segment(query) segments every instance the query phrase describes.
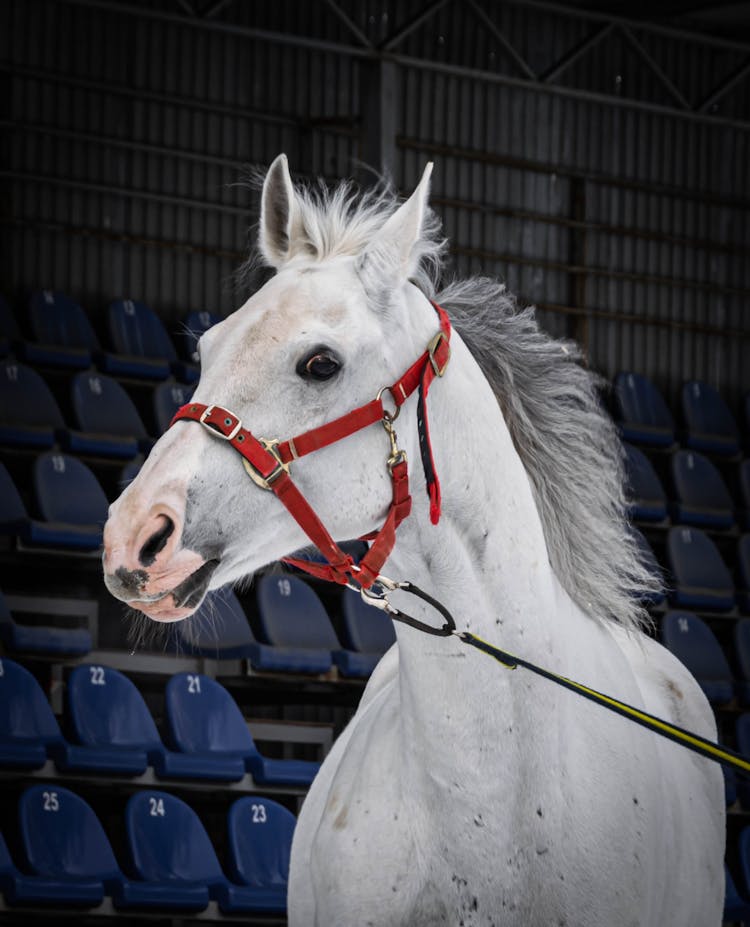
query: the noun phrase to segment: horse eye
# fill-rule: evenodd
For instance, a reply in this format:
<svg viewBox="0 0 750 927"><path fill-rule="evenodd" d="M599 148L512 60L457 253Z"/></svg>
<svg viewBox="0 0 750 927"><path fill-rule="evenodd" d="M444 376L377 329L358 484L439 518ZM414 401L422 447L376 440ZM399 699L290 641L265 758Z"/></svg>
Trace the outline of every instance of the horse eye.
<svg viewBox="0 0 750 927"><path fill-rule="evenodd" d="M299 363L297 367L297 373L304 378L309 378L321 381L328 380L338 373L341 366L340 362L334 355L327 351L321 350L316 350L316 352Z"/></svg>

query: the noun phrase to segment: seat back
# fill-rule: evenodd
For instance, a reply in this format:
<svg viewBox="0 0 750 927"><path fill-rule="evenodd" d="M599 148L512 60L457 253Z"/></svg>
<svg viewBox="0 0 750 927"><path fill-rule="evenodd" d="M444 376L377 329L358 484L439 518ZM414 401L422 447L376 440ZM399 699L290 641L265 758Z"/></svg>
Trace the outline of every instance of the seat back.
<svg viewBox="0 0 750 927"><path fill-rule="evenodd" d="M184 321L184 328L182 334L182 349L184 357L193 363L199 363L199 356L197 350L197 342L205 332L220 321L220 316L205 310L189 312Z"/></svg>
<svg viewBox="0 0 750 927"><path fill-rule="evenodd" d="M345 588L342 595L342 611L345 642L351 650L366 653L384 653L396 640L393 623L386 613L366 604L359 593Z"/></svg>
<svg viewBox="0 0 750 927"><path fill-rule="evenodd" d="M36 371L29 367L8 359L0 365L0 422L11 425L53 428L64 428L64 421L60 409L51 391L44 380Z"/></svg>
<svg viewBox="0 0 750 927"><path fill-rule="evenodd" d="M117 877L120 872L111 845L97 816L88 803L75 793L57 784L33 785L24 791L19 800L19 820L23 848L30 868L38 875L55 878L90 878L103 880Z"/></svg>
<svg viewBox="0 0 750 927"><path fill-rule="evenodd" d="M739 438L738 427L733 415L718 391L703 381L694 380L684 383L681 392L682 410L688 433L702 433L720 436L737 442Z"/></svg>
<svg viewBox="0 0 750 927"><path fill-rule="evenodd" d="M202 674L180 673L173 676L167 684L165 695L166 715L170 738L175 747L185 753L211 753L247 756L257 754L254 742L241 711L228 691L218 682Z"/></svg>
<svg viewBox="0 0 750 927"><path fill-rule="evenodd" d="M99 342L83 309L78 303L63 293L49 290L41 290L33 292L29 301L29 318L33 335L38 342L76 348L84 348L92 351L99 349Z"/></svg>
<svg viewBox="0 0 750 927"><path fill-rule="evenodd" d="M624 422L666 429L674 433L675 424L674 419L661 393L651 381L641 374L629 371L621 371L614 378L614 397L616 410L619 418Z"/></svg>
<svg viewBox="0 0 750 927"><path fill-rule="evenodd" d="M667 545L667 553L670 565L678 586L684 585L714 593L719 597L731 599L734 593L732 578L714 542L700 528L674 527L668 532ZM732 607L733 603L726 602L723 607Z"/></svg>
<svg viewBox="0 0 750 927"><path fill-rule="evenodd" d="M34 464L33 479L36 498L41 515L47 521L83 525L104 525L107 519L109 504L105 494L93 472L81 461L71 456L54 451L49 451L37 457Z"/></svg>
<svg viewBox="0 0 750 927"><path fill-rule="evenodd" d="M178 630L182 639L188 647L207 655L213 654L226 657L232 654L239 657L239 651L256 641L254 637L245 613L235 593L230 590L222 590L208 595L199 609L194 615L178 624Z"/></svg>
<svg viewBox="0 0 750 927"><path fill-rule="evenodd" d="M647 539L639 529L632 525L630 525L630 532L635 542L639 552L639 558L648 571L650 573L657 577L662 586L662 590L654 593L646 593L640 598L644 603L650 605L656 605L662 602L665 598L665 594L663 590L664 582L664 573Z"/></svg>
<svg viewBox="0 0 750 927"><path fill-rule="evenodd" d="M12 527L19 524L27 518L26 508L20 494L4 464L0 461L0 526L4 525Z"/></svg>
<svg viewBox="0 0 750 927"><path fill-rule="evenodd" d="M168 429L173 418L178 409L189 401L192 395L194 388L186 385L166 380L155 387L153 395L153 407L154 419L157 429L156 433L161 435Z"/></svg>
<svg viewBox="0 0 750 927"><path fill-rule="evenodd" d="M87 432L132 437L141 439L146 437L146 429L133 401L122 386L116 380L98 373L81 372L72 380L71 393L72 403L77 426L83 431Z"/></svg>
<svg viewBox="0 0 750 927"><path fill-rule="evenodd" d="M126 835L134 868L139 877L148 881L179 881L209 884L226 881L215 851L202 823L193 809L183 801L166 792L150 790L134 794L128 801L125 812Z"/></svg>
<svg viewBox="0 0 750 927"><path fill-rule="evenodd" d="M307 583L293 575L265 575L259 581L257 587L257 600L260 625L268 642L276 646L285 647L337 650L340 646L326 611L317 595Z"/></svg>
<svg viewBox="0 0 750 927"><path fill-rule="evenodd" d="M296 820L290 811L275 801L257 796L246 796L233 803L228 814L228 839L229 855L228 870L232 879L238 883L258 887L285 885L288 881L291 846Z"/></svg>
<svg viewBox="0 0 750 927"><path fill-rule="evenodd" d="M5 657L0 657L0 739L46 744L62 741L62 735L57 721L48 700L36 679L25 667ZM2 599L2 608L6 607Z"/></svg>
<svg viewBox="0 0 750 927"><path fill-rule="evenodd" d="M625 468L628 490L628 497L631 502L634 517L657 521L665 518L667 513L666 494L661 482L651 462L644 452L632 445L625 443L623 447L625 452Z"/></svg>
<svg viewBox="0 0 750 927"><path fill-rule="evenodd" d="M148 358L163 358L169 361L177 360L176 351L160 319L152 309L142 302L127 299L113 301L108 308L107 315L110 338L115 351L121 354L132 355Z"/></svg>
<svg viewBox="0 0 750 927"><path fill-rule="evenodd" d="M161 747L161 739L152 716L141 694L131 680L116 670L98 665L76 666L67 679L67 711L69 722L77 740L85 746L136 748L147 750Z"/></svg>
<svg viewBox="0 0 750 927"><path fill-rule="evenodd" d="M682 449L671 456L671 471L675 492L678 500L688 506L694 506L713 510L718 513L723 512L731 515L733 511L733 502L726 485L718 469L708 458L698 452Z"/></svg>
<svg viewBox="0 0 750 927"><path fill-rule="evenodd" d="M664 615L662 622L662 642L690 671L697 680L726 681L731 683L732 675L728 661L716 637L706 623L696 615L690 612L670 611Z"/></svg>

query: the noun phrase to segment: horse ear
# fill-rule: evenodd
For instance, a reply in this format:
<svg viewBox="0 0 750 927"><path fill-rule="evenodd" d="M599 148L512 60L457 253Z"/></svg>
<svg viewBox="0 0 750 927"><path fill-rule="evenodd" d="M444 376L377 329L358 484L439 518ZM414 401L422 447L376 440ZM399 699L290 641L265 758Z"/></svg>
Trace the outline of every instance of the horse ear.
<svg viewBox="0 0 750 927"><path fill-rule="evenodd" d="M421 237L428 208L427 204L433 163L429 162L426 166L418 186L409 198L391 215L373 241L366 249L359 260L360 271L366 273L370 270L374 270L379 274L384 272L405 281L416 273L420 250L414 248Z"/></svg>
<svg viewBox="0 0 750 927"><path fill-rule="evenodd" d="M301 223L294 189L289 170L287 157L282 152L272 163L265 178L262 189L259 237L259 248L266 262L271 266L278 269L289 258L293 240L299 232Z"/></svg>

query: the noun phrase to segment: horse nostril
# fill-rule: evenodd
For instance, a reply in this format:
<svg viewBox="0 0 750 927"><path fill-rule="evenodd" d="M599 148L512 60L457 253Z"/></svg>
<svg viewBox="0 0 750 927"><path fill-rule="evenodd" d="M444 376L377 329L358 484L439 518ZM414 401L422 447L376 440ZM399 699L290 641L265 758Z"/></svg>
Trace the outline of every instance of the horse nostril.
<svg viewBox="0 0 750 927"><path fill-rule="evenodd" d="M158 530L154 532L142 547L139 553L139 562L145 567L151 566L159 553L164 549L168 540L174 531L175 525L171 518L165 515L160 515L159 518L161 525Z"/></svg>

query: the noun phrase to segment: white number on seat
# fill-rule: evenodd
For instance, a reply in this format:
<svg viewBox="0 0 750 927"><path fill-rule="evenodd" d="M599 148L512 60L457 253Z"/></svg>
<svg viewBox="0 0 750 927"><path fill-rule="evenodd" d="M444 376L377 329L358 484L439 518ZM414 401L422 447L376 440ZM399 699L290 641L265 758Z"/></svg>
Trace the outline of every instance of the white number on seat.
<svg viewBox="0 0 750 927"><path fill-rule="evenodd" d="M57 812L59 808L58 792L54 791L50 792L45 791L42 793L43 801L43 809L46 811Z"/></svg>
<svg viewBox="0 0 750 927"><path fill-rule="evenodd" d="M149 797L149 814L153 817L165 817L165 812L164 804L162 798Z"/></svg>
<svg viewBox="0 0 750 927"><path fill-rule="evenodd" d="M58 454L52 455L52 460L53 470L57 473L63 473L66 471L66 467L65 460L63 456Z"/></svg>
<svg viewBox="0 0 750 927"><path fill-rule="evenodd" d="M289 580L284 578L278 580L278 588L281 595L288 598L291 594L291 584Z"/></svg>
<svg viewBox="0 0 750 927"><path fill-rule="evenodd" d="M252 824L261 823L267 823L267 815L265 806L262 804L251 804Z"/></svg>
<svg viewBox="0 0 750 927"><path fill-rule="evenodd" d="M5 367L8 380L12 382L17 382L18 378L18 367L15 365L9 365Z"/></svg>
<svg viewBox="0 0 750 927"><path fill-rule="evenodd" d="M678 626L681 633L689 633L689 623L687 618L678 618Z"/></svg>
<svg viewBox="0 0 750 927"><path fill-rule="evenodd" d="M188 686L188 692L192 694L200 694L201 691L200 686L200 677L196 675L192 675L188 674L187 678Z"/></svg>
<svg viewBox="0 0 750 927"><path fill-rule="evenodd" d="M93 685L98 685L102 686L106 685L105 672L104 667L100 666L89 666L90 674L90 683Z"/></svg>
<svg viewBox="0 0 750 927"><path fill-rule="evenodd" d="M95 395L102 395L102 384L100 378L95 376L88 377L89 388L91 393Z"/></svg>
<svg viewBox="0 0 750 927"><path fill-rule="evenodd" d="M4 661L0 660L0 676L1 678L4 674L4 667L3 662Z"/></svg>

